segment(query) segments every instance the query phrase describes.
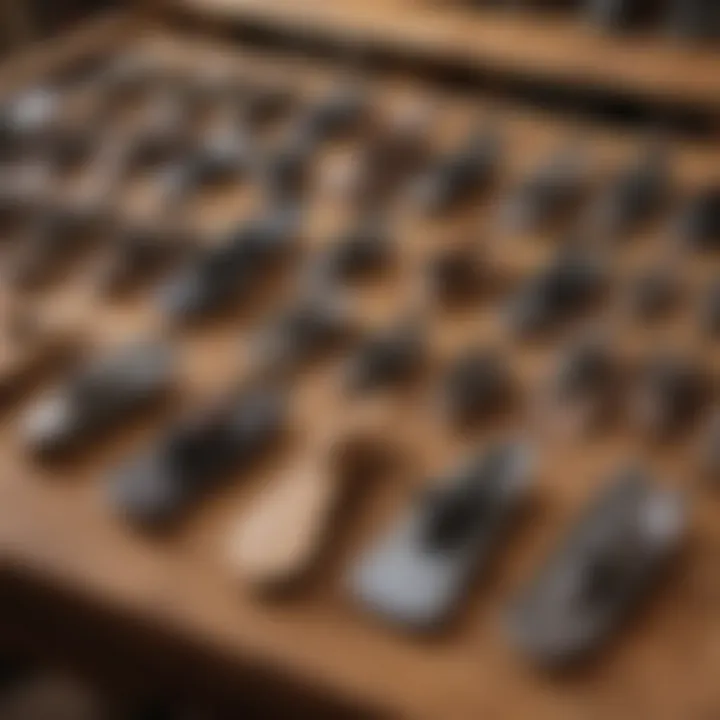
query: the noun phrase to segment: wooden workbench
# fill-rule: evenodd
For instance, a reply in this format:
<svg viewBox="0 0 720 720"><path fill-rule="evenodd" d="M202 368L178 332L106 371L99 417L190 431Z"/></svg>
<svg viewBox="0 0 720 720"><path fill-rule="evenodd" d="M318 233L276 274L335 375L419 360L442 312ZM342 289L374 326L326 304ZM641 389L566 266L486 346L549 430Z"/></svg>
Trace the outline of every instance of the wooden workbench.
<svg viewBox="0 0 720 720"><path fill-rule="evenodd" d="M198 668L195 680L217 660L227 677L280 678L291 687L357 710L420 718L641 718L710 718L720 714L717 672L720 665L720 531L716 499L706 491L695 499L689 546L666 586L635 625L595 664L570 676L551 678L534 670L507 646L502 616L509 601L617 461L639 454L664 479L689 490L695 486L690 442L661 448L645 446L622 428L606 437L573 445L549 444L539 470L537 510L512 541L482 585L475 588L458 622L446 636L418 642L367 617L346 594L343 574L360 550L388 524L423 476L423 468L399 471L374 488L345 524L317 577L293 596L272 602L256 597L231 576L223 549L233 520L285 457L282 453L250 477L217 493L169 538L151 539L134 533L113 515L103 490L109 467L147 442L170 416L152 417L62 467L40 468L22 452L16 411L3 415L0 447L4 470L0 482L0 570L23 587L8 613L8 633L26 637L33 628L19 629L26 607L38 631L70 643L76 627L89 654L101 655L108 636L98 631L95 641L81 630L84 618L112 619L122 631L113 638L131 657L136 637L140 667L147 636L155 634L182 642L186 661ZM74 58L120 48L151 53L170 63L196 58L197 68L228 61L237 68L266 66L264 57L164 33L127 18L114 18L89 27L5 68L3 78L19 87ZM587 81L612 77L628 89L678 93L687 99L720 95L717 55L637 48L614 50L603 68L578 60L574 67ZM226 385L242 371L242 340L250 325L235 317L179 336L186 407ZM74 311L99 347L140 334L162 332L147 293L120 303L95 303L82 270L44 295L44 304ZM625 151L635 138L503 107L504 126L518 141L512 145L518 166L555 139L578 131L589 135L602 158ZM543 69L562 78L569 45L538 40L507 42L523 34L501 22L472 50L492 61L499 53L509 65L531 63L547 47ZM357 32L371 28L387 41L418 40L421 17L390 1L366 4L351 20ZM328 365L302 379L296 400L298 426L331 427L339 410L328 397ZM688 187L718 177L719 147L678 143L678 172ZM460 319L447 334L440 328L434 337L442 352L457 346L459 336L494 337L497 330L488 312L478 323ZM693 334L686 314L663 337L682 338L715 374L720 367L720 347L704 345ZM471 48L459 17L424 33L437 50L450 44ZM502 255L512 267L534 266L549 246L527 239ZM440 227L405 227L409 257L420 259ZM241 2L250 16L287 20L293 14L289 4ZM368 301L368 316L389 317L402 301L382 289ZM274 58L267 62L299 77L324 77L326 67ZM530 382L546 365L547 355L540 351L521 355L519 372ZM486 226L485 205L451 221L467 233ZM351 3L324 4L324 16L349 29ZM689 265L686 278L695 292L710 269L702 262ZM396 410L412 440L414 404ZM313 235L323 236L335 221L320 211ZM316 28L320 2L302 3L306 19ZM51 629L55 596L62 610L64 629ZM653 255L652 233L640 244L639 259ZM222 208L240 201L234 197L208 206ZM619 265L631 267L634 255L628 250ZM212 0L206 9L222 11L223 0ZM470 105L497 113L480 99ZM418 232L429 240L410 245ZM208 222L224 211L211 209ZM382 89L387 79L372 80Z"/></svg>

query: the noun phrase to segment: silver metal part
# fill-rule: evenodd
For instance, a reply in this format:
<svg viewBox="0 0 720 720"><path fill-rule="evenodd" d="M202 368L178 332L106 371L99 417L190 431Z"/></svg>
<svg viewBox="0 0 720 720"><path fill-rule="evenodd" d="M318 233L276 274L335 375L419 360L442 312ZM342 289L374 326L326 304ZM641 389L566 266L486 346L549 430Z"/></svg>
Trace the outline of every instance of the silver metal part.
<svg viewBox="0 0 720 720"><path fill-rule="evenodd" d="M353 570L350 579L350 591L366 607L395 623L416 630L430 630L442 625L457 607L470 582L490 559L501 537L528 494L533 466L532 452L522 444L511 443L494 447L462 469L449 482L434 489L419 503L413 505L377 546L370 551Z"/></svg>
<svg viewBox="0 0 720 720"><path fill-rule="evenodd" d="M615 632L647 591L681 540L685 524L684 504L677 493L655 487L646 476L635 470L624 471L589 509L512 608L509 619L511 637L515 644L534 661L548 666L558 666L583 657L595 650Z"/></svg>

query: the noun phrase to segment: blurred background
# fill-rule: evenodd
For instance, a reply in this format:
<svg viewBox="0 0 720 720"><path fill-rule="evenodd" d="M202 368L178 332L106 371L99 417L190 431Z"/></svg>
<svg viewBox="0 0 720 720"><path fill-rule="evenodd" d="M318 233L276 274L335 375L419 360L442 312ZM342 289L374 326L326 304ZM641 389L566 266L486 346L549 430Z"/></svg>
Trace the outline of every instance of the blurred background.
<svg viewBox="0 0 720 720"><path fill-rule="evenodd" d="M208 660L206 672L211 681L192 679L192 691L177 681L183 677L184 648L173 638L153 637L146 650L146 660L140 668L131 655L114 654L112 649L101 659L92 653L106 639L107 648L121 648L124 626L110 618L108 625L91 618L80 635L77 623L64 625L63 617L75 612L73 598L54 597L53 620L48 622L42 602L20 582L0 592L0 613L10 617L37 618L43 629L45 647L32 646L19 627L15 636L0 635L0 720L74 720L116 718L123 720L182 720L224 718L329 718L366 717L358 708L335 705L335 699L305 696L303 689L258 678L251 675L239 686L230 670ZM0 57L5 60L35 42L60 34L79 22L123 3L118 0L0 0ZM573 95L573 105L624 123L633 117L634 105L625 98L596 98L588 87L586 94ZM570 104L563 92L532 87L538 105L555 110ZM521 82L508 82L507 95L530 94L530 87ZM503 79L484 79L490 91L497 89L491 81L503 85ZM329 5L351 0L327 0ZM151 676L145 671L148 667L158 671Z"/></svg>
<svg viewBox="0 0 720 720"><path fill-rule="evenodd" d="M59 32L88 15L118 4L115 0L1 0L0 5L0 50L5 55L12 50L16 50L34 40L45 38Z"/></svg>

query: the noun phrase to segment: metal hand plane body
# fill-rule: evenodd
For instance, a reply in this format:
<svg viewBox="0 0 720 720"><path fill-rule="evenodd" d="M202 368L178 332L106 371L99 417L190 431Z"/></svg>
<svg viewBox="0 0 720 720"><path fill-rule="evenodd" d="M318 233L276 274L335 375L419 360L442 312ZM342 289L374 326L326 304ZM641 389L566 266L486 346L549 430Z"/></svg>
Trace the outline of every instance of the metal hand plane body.
<svg viewBox="0 0 720 720"><path fill-rule="evenodd" d="M675 493L657 488L638 471L625 471L592 505L513 608L510 617L512 635L517 645L535 661L551 666L558 666L586 655L594 650L614 632L649 588L681 539L684 523L683 505Z"/></svg>
<svg viewBox="0 0 720 720"><path fill-rule="evenodd" d="M291 213L281 213L243 226L218 246L210 249L166 287L162 299L166 310L174 319L189 320L206 316L221 310L250 292L272 267L276 265L289 250L294 238L294 218Z"/></svg>
<svg viewBox="0 0 720 720"><path fill-rule="evenodd" d="M605 192L601 194L594 209L597 215L595 219L604 233L615 235L625 233L634 229L661 208L662 204L670 195L671 183L669 158L663 148L654 146L649 148L627 167L620 171L610 183Z"/></svg>
<svg viewBox="0 0 720 720"><path fill-rule="evenodd" d="M364 223L342 235L319 256L317 265L313 270L318 275L320 280L343 282L350 282L367 278L380 272L389 264L393 251L392 243L384 229L372 223Z"/></svg>
<svg viewBox="0 0 720 720"><path fill-rule="evenodd" d="M393 622L417 630L432 630L442 625L456 608L472 579L490 559L503 533L525 498L530 480L531 462L527 448L516 443L496 446L464 467L447 482L433 488L405 514L385 538L361 560L351 576L351 591L364 605Z"/></svg>
<svg viewBox="0 0 720 720"><path fill-rule="evenodd" d="M587 310L602 294L606 280L606 272L602 263L590 253L574 249L560 251L546 267L541 269L524 284L510 300L508 319L513 330L520 336L531 336L555 329L564 322L575 318Z"/></svg>
<svg viewBox="0 0 720 720"><path fill-rule="evenodd" d="M403 323L396 327L374 334L365 341L349 359L346 371L346 384L351 392L361 393L398 385L416 376L422 367L426 356L426 340L423 329L412 323Z"/></svg>
<svg viewBox="0 0 720 720"><path fill-rule="evenodd" d="M172 348L162 344L138 344L82 369L64 386L54 391L30 408L25 418L26 440L32 450L41 454L61 452L104 433L161 398L171 389L174 376L174 358Z"/></svg>
<svg viewBox="0 0 720 720"><path fill-rule="evenodd" d="M305 138L309 143L316 144L340 137L354 130L362 120L367 110L367 98L358 88L340 88L330 92L308 108L305 115L301 117L297 133L299 137Z"/></svg>
<svg viewBox="0 0 720 720"><path fill-rule="evenodd" d="M261 390L249 390L234 399L186 421L173 428L156 446L113 476L111 490L114 503L131 522L145 526L158 526L175 520L205 493L217 485L235 470L257 458L279 435L284 424L286 412L284 398L277 393Z"/></svg>
<svg viewBox="0 0 720 720"><path fill-rule="evenodd" d="M339 345L353 334L354 324L349 309L341 302L329 302L323 297L310 296L309 298L300 298L296 305L281 313L258 336L258 354L262 370L270 375L287 373L298 369Z"/></svg>
<svg viewBox="0 0 720 720"><path fill-rule="evenodd" d="M437 163L421 181L415 189L420 205L429 212L443 212L469 199L472 195L486 187L493 177L500 157L500 141L493 132L485 131L472 136L465 146L439 159Z"/></svg>
<svg viewBox="0 0 720 720"><path fill-rule="evenodd" d="M152 278L189 253L193 245L192 239L170 235L169 231L143 226L131 226L118 229L113 239L106 265L103 269L98 280L99 291L108 295L116 295L121 294Z"/></svg>
<svg viewBox="0 0 720 720"><path fill-rule="evenodd" d="M493 349L470 348L456 358L447 371L440 390L440 401L442 409L449 422L457 427L466 427L485 420L501 411L510 400L513 393L514 380L506 359Z"/></svg>
<svg viewBox="0 0 720 720"><path fill-rule="evenodd" d="M572 434L581 434L598 429L614 415L620 404L624 374L622 364L613 350L599 338L589 337L574 342L561 352L549 384L549 407L559 428Z"/></svg>

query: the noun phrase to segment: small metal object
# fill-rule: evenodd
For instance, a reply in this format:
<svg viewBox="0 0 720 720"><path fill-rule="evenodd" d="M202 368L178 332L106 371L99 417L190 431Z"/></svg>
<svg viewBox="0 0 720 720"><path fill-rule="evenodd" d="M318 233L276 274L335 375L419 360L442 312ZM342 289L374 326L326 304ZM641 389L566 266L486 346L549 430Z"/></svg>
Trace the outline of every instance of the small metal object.
<svg viewBox="0 0 720 720"><path fill-rule="evenodd" d="M348 308L336 298L311 296L297 301L288 311L282 313L261 332L259 337L258 354L260 369L270 375L288 372L300 367L337 346L351 335L354 329L351 315Z"/></svg>
<svg viewBox="0 0 720 720"><path fill-rule="evenodd" d="M619 474L591 505L513 607L510 616L510 631L514 642L535 662L552 667L562 666L586 656L610 638L651 587L658 575L679 545L685 526L684 506L676 493L658 488L641 471L629 470Z"/></svg>
<svg viewBox="0 0 720 720"><path fill-rule="evenodd" d="M306 186L312 157L315 150L315 143L302 139L292 139L270 155L263 169L263 176L270 195L281 200L293 200L301 195Z"/></svg>
<svg viewBox="0 0 720 720"><path fill-rule="evenodd" d="M514 331L521 335L533 335L554 329L557 325L570 319L589 309L599 298L605 285L605 272L600 262L592 255L573 248L568 251L560 251L547 266L542 269L521 287L510 303L508 317L510 324Z"/></svg>
<svg viewBox="0 0 720 720"><path fill-rule="evenodd" d="M677 220L677 232L681 240L693 249L704 251L712 251L720 249L720 185L708 187L702 190L689 201Z"/></svg>
<svg viewBox="0 0 720 720"><path fill-rule="evenodd" d="M441 406L453 424L462 426L474 423L498 412L507 404L512 393L512 381L506 360L498 353L491 350L472 349L465 352L456 359L447 371L441 390Z"/></svg>
<svg viewBox="0 0 720 720"><path fill-rule="evenodd" d="M130 140L127 148L125 162L126 172L146 171L182 157L189 150L191 138L190 126L183 103L173 94L165 94L156 99L144 121Z"/></svg>
<svg viewBox="0 0 720 720"><path fill-rule="evenodd" d="M668 154L663 146L653 144L645 150L628 166L620 170L600 194L597 203L591 207L592 221L604 235L616 236L631 232L655 214L669 197L671 180Z"/></svg>
<svg viewBox="0 0 720 720"><path fill-rule="evenodd" d="M367 98L359 89L345 86L331 92L309 108L305 115L301 117L298 136L303 137L314 143L334 139L354 130L364 118L367 108Z"/></svg>
<svg viewBox="0 0 720 720"><path fill-rule="evenodd" d="M154 129L144 129L129 142L124 162L124 170L126 174L130 174L159 168L163 165L171 162L176 158L184 156L186 147L177 132L177 128L167 131Z"/></svg>
<svg viewBox="0 0 720 720"><path fill-rule="evenodd" d="M388 265L392 251L392 245L385 230L373 221L362 223L343 235L320 254L316 270L321 276L332 280L347 281L363 279L381 271Z"/></svg>
<svg viewBox="0 0 720 720"><path fill-rule="evenodd" d="M4 102L0 108L0 129L3 134L7 133L12 137L16 139L38 138L48 131L57 118L60 106L60 97L54 89L47 87L37 87Z"/></svg>
<svg viewBox="0 0 720 720"><path fill-rule="evenodd" d="M662 354L651 358L641 372L633 399L634 403L633 410L635 420L642 430L655 437L663 438L687 428L697 416L708 395L708 381L701 369L690 363L670 355Z"/></svg>
<svg viewBox="0 0 720 720"><path fill-rule="evenodd" d="M444 212L466 201L488 185L492 179L497 168L501 150L499 138L494 131L485 129L472 135L465 145L439 160L426 176L421 178L419 184L413 189L420 207L431 213Z"/></svg>
<svg viewBox="0 0 720 720"><path fill-rule="evenodd" d="M377 333L366 340L350 358L347 366L346 383L352 392L366 392L399 384L417 375L423 364L427 353L425 333L416 323L406 322L397 327Z"/></svg>
<svg viewBox="0 0 720 720"><path fill-rule="evenodd" d="M508 225L514 231L538 231L560 220L578 207L588 188L588 179L587 164L583 155L575 146L555 152L537 167L512 195L505 211Z"/></svg>
<svg viewBox="0 0 720 720"><path fill-rule="evenodd" d="M502 538L529 494L533 462L528 448L517 442L492 447L457 470L448 478L432 484L420 500L410 508L384 538L363 557L350 576L350 591L364 606L394 623L413 630L431 630L441 628L457 609L471 582L486 566L497 551Z"/></svg>
<svg viewBox="0 0 720 720"><path fill-rule="evenodd" d="M452 305L476 298L485 284L486 276L484 264L480 259L477 248L471 244L467 244L443 250L431 259L428 268L428 280L432 295L444 304Z"/></svg>
<svg viewBox="0 0 720 720"><path fill-rule="evenodd" d="M614 365L612 358L606 347L600 342L586 341L574 345L562 356L556 377L555 387L559 396L568 399L589 393L604 393L615 378Z"/></svg>
<svg viewBox="0 0 720 720"><path fill-rule="evenodd" d="M135 524L146 527L158 527L176 520L187 511L205 494L230 478L236 471L252 462L278 438L284 425L286 414L285 399L277 393L263 389L249 389L201 414L191 417L172 428L150 451L123 467L112 476L110 490L113 503L122 515Z"/></svg>
<svg viewBox="0 0 720 720"><path fill-rule="evenodd" d="M607 419L611 412L619 403L621 374L618 361L606 343L596 338L587 338L574 343L561 353L550 387L551 394L550 401L557 409L564 429L581 432L596 428L602 422Z"/></svg>
<svg viewBox="0 0 720 720"><path fill-rule="evenodd" d="M95 438L162 398L170 390L174 376L174 358L172 348L162 344L146 343L132 346L80 369L64 386L58 388L36 402L24 416L24 433L27 444L34 453L43 455L63 452Z"/></svg>
<svg viewBox="0 0 720 720"><path fill-rule="evenodd" d="M192 179L192 187L212 186L235 180L252 167L254 161L250 140L240 132L226 128L221 128L205 136L196 152L192 153L190 162L188 166Z"/></svg>
<svg viewBox="0 0 720 720"><path fill-rule="evenodd" d="M98 286L101 293L108 295L118 295L130 289L143 280L154 276L173 262L186 254L191 243L185 238L169 231L138 225L120 227L111 241L108 263L100 276Z"/></svg>
<svg viewBox="0 0 720 720"><path fill-rule="evenodd" d="M164 193L165 204L170 207L174 207L184 202L194 193L209 188L217 188L238 180L251 169L254 160L248 143L232 130L223 130L208 135L198 148L191 150L160 170L160 180Z"/></svg>
<svg viewBox="0 0 720 720"><path fill-rule="evenodd" d="M248 294L289 251L293 245L297 230L297 213L292 209L281 209L274 214L246 223L232 233L221 244L205 251L161 291L161 302L167 313L175 319L188 321L204 317L222 310Z"/></svg>

